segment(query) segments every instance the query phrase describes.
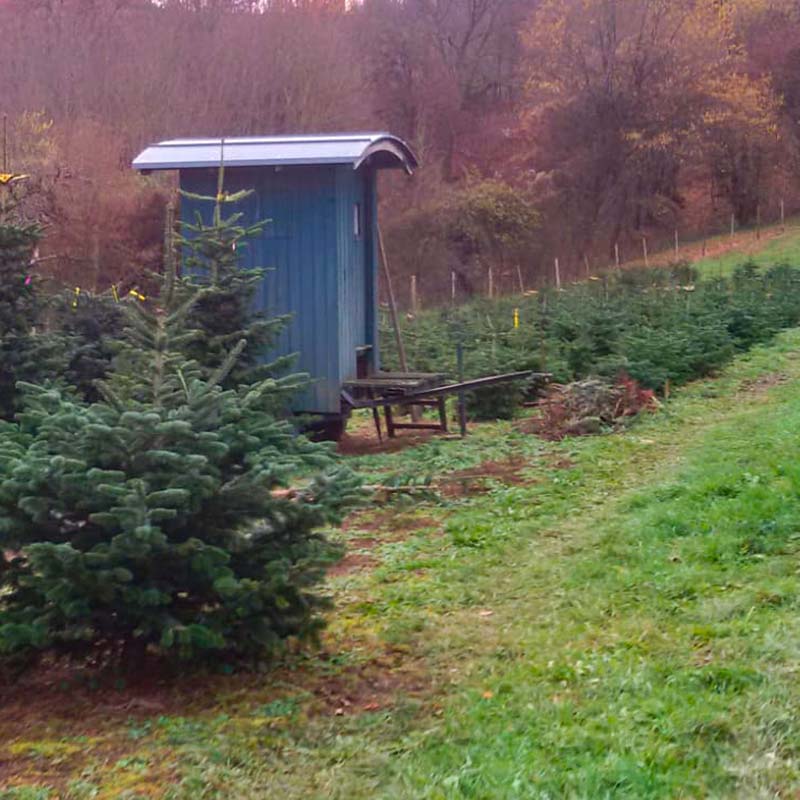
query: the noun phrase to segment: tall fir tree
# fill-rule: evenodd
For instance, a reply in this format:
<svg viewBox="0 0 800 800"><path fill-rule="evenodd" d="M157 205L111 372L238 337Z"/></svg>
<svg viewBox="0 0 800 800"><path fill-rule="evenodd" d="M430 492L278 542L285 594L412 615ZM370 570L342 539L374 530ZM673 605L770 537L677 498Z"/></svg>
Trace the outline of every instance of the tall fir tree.
<svg viewBox="0 0 800 800"><path fill-rule="evenodd" d="M326 600L316 587L337 551L319 532L357 492L357 479L337 463L330 448L309 442L273 413L274 398L296 382L293 377L264 379L232 390L222 388L248 345L242 338L227 352L212 376L184 353L202 334L189 323L199 303L213 291L179 279L169 258L160 299L124 303L127 325L114 375L100 387L103 400L92 405L61 389L24 384L24 406L17 423L0 427L0 614L0 652L10 655L44 650L111 653L134 665L147 649L185 658L221 653L256 656L272 652L288 636L315 635Z"/></svg>
<svg viewBox="0 0 800 800"><path fill-rule="evenodd" d="M43 305L38 292L39 279L32 266L35 250L41 235L41 228L37 223L24 220L12 196L3 196L0 206L0 419L11 419L18 407L18 393L15 385L18 380L43 381L55 376L63 364L64 348L57 336L52 335L41 329ZM0 186L0 193L10 191L7 187Z"/></svg>
<svg viewBox="0 0 800 800"><path fill-rule="evenodd" d="M97 294L85 291L76 296L73 291L61 293L53 297L47 314L49 326L60 338L64 351L64 366L58 381L64 386L73 388L85 401L94 402L101 398L96 383L108 376L118 349L117 344L124 326L124 315L118 303L110 293Z"/></svg>
<svg viewBox="0 0 800 800"><path fill-rule="evenodd" d="M247 343L237 364L233 367L224 384L226 388L254 382L264 377L281 375L293 362L292 356L268 360L267 353L289 320L289 316L270 317L256 308L256 300L266 274L264 268L247 268L242 265L242 256L253 240L260 236L269 220L247 225L244 221L245 215L241 210L226 214L226 208L234 209L254 193L248 190L229 194L224 191L224 167L218 172L218 192L216 197L180 192L183 197L207 204L212 213L210 225L198 211L193 222L184 222L175 242L183 255L184 276L193 283L206 289L192 309L189 321L200 332L187 351L210 374L223 363L231 347L243 338ZM176 257L169 222L165 246L168 260Z"/></svg>

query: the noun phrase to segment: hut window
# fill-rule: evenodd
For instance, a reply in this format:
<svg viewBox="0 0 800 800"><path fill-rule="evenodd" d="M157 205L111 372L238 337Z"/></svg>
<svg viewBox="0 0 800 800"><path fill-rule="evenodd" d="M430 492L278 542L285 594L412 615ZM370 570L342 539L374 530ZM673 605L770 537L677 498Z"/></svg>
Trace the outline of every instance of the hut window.
<svg viewBox="0 0 800 800"><path fill-rule="evenodd" d="M362 236L362 212L360 203L355 203L353 206L353 225L354 237L359 240Z"/></svg>

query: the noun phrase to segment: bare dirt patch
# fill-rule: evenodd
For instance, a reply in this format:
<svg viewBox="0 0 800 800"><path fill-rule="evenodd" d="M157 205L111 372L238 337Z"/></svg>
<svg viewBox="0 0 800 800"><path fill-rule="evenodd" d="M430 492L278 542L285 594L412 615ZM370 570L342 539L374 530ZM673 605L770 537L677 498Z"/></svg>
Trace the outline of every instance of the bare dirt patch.
<svg viewBox="0 0 800 800"><path fill-rule="evenodd" d="M258 706L288 697L302 698L303 718L318 715L353 715L391 708L399 701L426 695L432 682L423 663L389 647L360 664L340 666L336 652L318 652L313 659L289 657L266 676L255 673L225 675L174 676L114 689L115 677L110 674L51 664L39 666L11 687L3 687L0 698L0 788L39 785L62 791L91 764L104 773L145 747L149 769L125 789L136 790L138 796L159 796L178 779L172 749L153 746L153 741L130 736L131 726L142 725L145 721L169 717L212 719L223 713L231 714L234 726L237 714L249 717ZM151 795L150 787L160 790Z"/></svg>
<svg viewBox="0 0 800 800"><path fill-rule="evenodd" d="M380 710L392 707L402 698L423 697L431 684L422 665L399 653L389 652L364 665L327 680L314 689L315 700L313 704L318 712L340 716Z"/></svg>
<svg viewBox="0 0 800 800"><path fill-rule="evenodd" d="M420 445L441 434L433 431L398 431L393 439L384 436L383 441L379 440L374 430L361 429L352 433L345 433L338 443L338 453L347 456L358 456L399 452L406 449Z"/></svg>
<svg viewBox="0 0 800 800"><path fill-rule="evenodd" d="M547 465L549 469L556 470L569 470L573 469L578 465L568 457L560 457L554 454L548 459Z"/></svg>
<svg viewBox="0 0 800 800"><path fill-rule="evenodd" d="M328 577L339 577L356 572L363 571L376 566L380 563L379 559L371 555L360 553L348 553L342 560L327 570Z"/></svg>
<svg viewBox="0 0 800 800"><path fill-rule="evenodd" d="M444 476L437 481L437 487L442 494L449 497L459 497L475 495L489 491L492 482L499 482L508 485L529 485L537 481L533 478L520 474L530 466L529 462L519 457L513 457L505 460L485 462L474 468L457 471Z"/></svg>
<svg viewBox="0 0 800 800"><path fill-rule="evenodd" d="M340 528L346 533L357 532L380 534L373 539L359 538L351 542L361 548L391 542L404 540L411 534L427 528L438 528L440 523L432 517L399 511L389 508L378 512L371 509L358 510L347 517ZM365 544L368 540L372 545Z"/></svg>
<svg viewBox="0 0 800 800"><path fill-rule="evenodd" d="M127 734L126 726L132 722L156 716L183 715L214 683L215 679L202 676L179 683L173 678L155 679L150 676L123 686L119 678L109 673L45 661L27 672L25 676L0 690L0 787L37 784L61 790L91 763L111 766L137 749L138 745ZM151 764L147 780L152 780L154 768L158 770L160 786L170 785L174 776L172 769ZM139 791L138 796L150 796L139 786L128 786Z"/></svg>
<svg viewBox="0 0 800 800"><path fill-rule="evenodd" d="M758 376L757 378L744 380L739 387L740 392L755 393L767 392L770 388L787 383L791 379L786 373L780 372L776 372Z"/></svg>

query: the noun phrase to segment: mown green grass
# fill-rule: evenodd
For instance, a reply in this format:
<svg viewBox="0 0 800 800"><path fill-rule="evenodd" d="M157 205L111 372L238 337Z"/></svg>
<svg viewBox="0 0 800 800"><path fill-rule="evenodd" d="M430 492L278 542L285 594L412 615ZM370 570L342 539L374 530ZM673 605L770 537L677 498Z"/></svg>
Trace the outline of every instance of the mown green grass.
<svg viewBox="0 0 800 800"><path fill-rule="evenodd" d="M800 393L796 355L800 335L792 332L777 344L742 359L722 379L692 387L661 416L624 435L568 444L576 467L532 488L501 489L451 516L447 527L461 536L472 530L487 570L472 572L469 557L448 573L446 590L434 582L430 594L462 595L494 612L488 619L455 610L426 627L440 639L427 645L435 654L445 644L461 675L440 722L407 736L375 796L435 798L599 797L775 797L797 792L800 782L796 761L800 744L799 693L797 689L798 619L797 549L800 538ZM792 380L763 392L740 392L741 381L780 369Z"/></svg>
<svg viewBox="0 0 800 800"><path fill-rule="evenodd" d="M437 439L401 452L350 459L372 483L391 483L393 476L422 483L511 458L523 462L514 483L489 482L487 493L429 499L424 493L379 502L336 536L377 560L376 566L332 579L333 610L323 653L290 657L281 672L244 685L219 679L181 713L118 715L103 726L52 717L26 730L0 725L0 762L21 764L10 786L0 785L0 800L174 798L388 799L431 800L530 798L778 798L800 794L800 640L798 562L800 532L800 333L797 329L740 357L718 377L682 388L657 415L640 420L623 433L547 444L507 422L474 427L466 442ZM329 680L359 690L359 671L377 662L396 691L339 716L319 702L316 683ZM758 262L800 261L800 236L771 242ZM117 702L100 690L98 704Z"/></svg>
<svg viewBox="0 0 800 800"><path fill-rule="evenodd" d="M401 693L394 704L343 716L312 712L304 686L269 683L231 699L223 690L185 715L130 721L114 733L130 750L110 764L88 754L60 795L29 786L0 793L3 798L63 797L304 798L627 798L786 797L800 791L800 690L797 679L800 650L798 559L800 521L800 332L793 331L737 360L721 377L687 387L659 413L618 434L547 445L505 423L478 428L466 443L438 440L399 454L359 459L361 467L379 481L389 471L441 474L512 456L525 459L524 485L493 484L488 493L444 502L399 502L377 532L351 528L346 535L356 549L362 535L385 537L378 568L337 578L327 658L311 665L334 676L387 651L421 675L425 691ZM36 774L36 730L24 733L34 756L28 774ZM424 518L421 528L398 537L412 517Z"/></svg>
<svg viewBox="0 0 800 800"><path fill-rule="evenodd" d="M758 263L768 267L783 263L800 264L800 233L797 220L791 220L787 225L785 233L774 227L765 231L765 237L771 237L765 242L757 239L754 231L740 232L734 239L734 247L727 252L710 256L693 262L693 266L705 276L726 277L732 274L736 268L757 253ZM716 243L726 246L728 237L720 236L710 242L712 249Z"/></svg>

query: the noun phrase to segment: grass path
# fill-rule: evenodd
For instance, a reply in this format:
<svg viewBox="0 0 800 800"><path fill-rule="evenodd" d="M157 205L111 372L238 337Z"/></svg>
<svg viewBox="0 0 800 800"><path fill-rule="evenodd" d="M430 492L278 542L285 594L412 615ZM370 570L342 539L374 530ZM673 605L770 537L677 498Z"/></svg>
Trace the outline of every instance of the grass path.
<svg viewBox="0 0 800 800"><path fill-rule="evenodd" d="M548 472L541 484L496 490L451 512L445 525L460 553L440 560L419 597L422 606L389 611L386 626L421 624L418 641L441 672L456 665L457 675L439 719L411 726L405 736L388 744L392 757L365 756L360 769L349 764L340 777L375 774L371 788L357 780L334 796L438 798L794 797L800 787L796 761L800 744L800 695L796 683L799 648L797 543L800 538L800 387L799 334L794 332L740 360L721 377L689 388L661 414L621 436L570 442L561 449L573 466ZM507 432L507 446L515 451L525 446Z"/></svg>
<svg viewBox="0 0 800 800"><path fill-rule="evenodd" d="M765 229L761 240L756 238L752 232L747 232L737 235L731 243L730 237L719 237L711 241L711 248L707 257L703 258L697 248L688 251L688 257L702 274L727 276L731 274L735 268L749 258L757 258L759 264L767 267L782 263L796 264L800 255L800 231L797 220L791 220L784 230L779 226L773 226Z"/></svg>
<svg viewBox="0 0 800 800"><path fill-rule="evenodd" d="M181 711L114 713L107 723L49 718L19 730L0 713L0 766L12 764L1 798L240 798L325 799L424 798L779 798L800 793L800 635L798 561L800 534L800 331L793 331L739 359L721 377L685 388L660 412L621 434L546 444L506 424L481 427L466 443L438 440L398 453L359 460L367 473L498 474L477 494L465 477L466 495L438 501L378 506L354 517L343 533L352 555L332 581L337 605L321 656L299 656L276 677L214 680ZM486 461L508 469L488 471Z"/></svg>

